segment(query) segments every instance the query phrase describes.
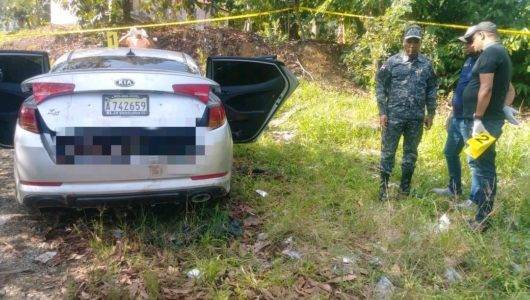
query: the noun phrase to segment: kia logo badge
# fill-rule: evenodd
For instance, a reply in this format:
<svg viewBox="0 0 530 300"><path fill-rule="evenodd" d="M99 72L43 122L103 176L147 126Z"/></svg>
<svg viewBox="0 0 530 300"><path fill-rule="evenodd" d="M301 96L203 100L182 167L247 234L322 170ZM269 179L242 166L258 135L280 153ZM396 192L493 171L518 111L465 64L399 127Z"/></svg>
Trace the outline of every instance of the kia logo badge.
<svg viewBox="0 0 530 300"><path fill-rule="evenodd" d="M135 84L133 80L129 79L118 79L120 80L116 80L115 83L117 86L124 87L130 87L134 85Z"/></svg>

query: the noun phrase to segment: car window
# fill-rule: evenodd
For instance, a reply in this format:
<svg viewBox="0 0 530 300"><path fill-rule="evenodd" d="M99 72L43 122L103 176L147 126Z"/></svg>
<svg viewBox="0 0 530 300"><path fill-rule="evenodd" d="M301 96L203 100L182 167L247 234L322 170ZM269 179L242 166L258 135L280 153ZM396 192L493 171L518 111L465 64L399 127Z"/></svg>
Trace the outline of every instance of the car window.
<svg viewBox="0 0 530 300"><path fill-rule="evenodd" d="M52 72L62 72L82 70L101 69L118 69L159 70L176 71L192 73L196 74L196 71L192 69L185 63L164 58L129 56L96 56L92 57L86 57L67 60L52 67Z"/></svg>
<svg viewBox="0 0 530 300"><path fill-rule="evenodd" d="M7 55L0 55L0 71L2 74L2 82L7 83L12 83L19 84L26 79L43 73L43 63L44 65L43 57L39 55L23 55L9 54Z"/></svg>
<svg viewBox="0 0 530 300"><path fill-rule="evenodd" d="M218 61L215 63L214 78L212 78L222 86L251 85L266 82L282 76L274 64L260 64L253 62L228 60L230 61Z"/></svg>

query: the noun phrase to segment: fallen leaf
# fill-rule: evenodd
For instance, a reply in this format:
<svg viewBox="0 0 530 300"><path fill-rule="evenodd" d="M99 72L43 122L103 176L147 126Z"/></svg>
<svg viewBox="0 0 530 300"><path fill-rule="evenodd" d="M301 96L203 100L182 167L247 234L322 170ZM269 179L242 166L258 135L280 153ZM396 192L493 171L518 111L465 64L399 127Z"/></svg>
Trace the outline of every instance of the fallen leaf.
<svg viewBox="0 0 530 300"><path fill-rule="evenodd" d="M287 257L291 259L298 260L302 258L302 256L300 252L293 250L286 249L282 251L282 254Z"/></svg>
<svg viewBox="0 0 530 300"><path fill-rule="evenodd" d="M191 289L177 289L163 288L162 290L164 299L182 299L183 297L184 296L189 294L193 292L193 290Z"/></svg>
<svg viewBox="0 0 530 300"><path fill-rule="evenodd" d="M35 261L45 264L57 255L57 252L53 251L49 252L46 252L40 255L35 258Z"/></svg>
<svg viewBox="0 0 530 300"><path fill-rule="evenodd" d="M264 241L257 241L253 246L253 251L254 253L258 253L262 251L265 248L270 245L270 242Z"/></svg>
<svg viewBox="0 0 530 300"><path fill-rule="evenodd" d="M336 277L328 281L328 283L336 283L348 281L352 281L356 279L357 277L356 275L350 274L348 275L347 275Z"/></svg>
<svg viewBox="0 0 530 300"><path fill-rule="evenodd" d="M261 224L261 220L255 216L250 216L246 218L243 223L244 227L248 227L257 226Z"/></svg>
<svg viewBox="0 0 530 300"><path fill-rule="evenodd" d="M69 256L68 260L79 260L85 257L84 256L84 255L79 254L75 253L73 253Z"/></svg>
<svg viewBox="0 0 530 300"><path fill-rule="evenodd" d="M80 299L92 299L90 295L87 292L83 291L80 294Z"/></svg>
<svg viewBox="0 0 530 300"><path fill-rule="evenodd" d="M309 284L313 286L323 290L329 293L331 293L333 289L332 288L329 284L325 283L321 283L314 280L310 278L308 278L307 281Z"/></svg>

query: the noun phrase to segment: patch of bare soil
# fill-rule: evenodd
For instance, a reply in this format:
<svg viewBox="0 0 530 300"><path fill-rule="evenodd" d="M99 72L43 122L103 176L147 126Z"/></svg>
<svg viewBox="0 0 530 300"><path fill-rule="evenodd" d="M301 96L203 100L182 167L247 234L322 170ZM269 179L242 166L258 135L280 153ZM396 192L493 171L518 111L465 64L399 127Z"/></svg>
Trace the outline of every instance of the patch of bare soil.
<svg viewBox="0 0 530 300"><path fill-rule="evenodd" d="M340 63L342 48L340 44L314 41L301 41L273 42L254 33L246 32L226 27L188 26L189 27L166 28L158 28L149 31L150 37L157 37L156 48L185 52L203 64L208 56L254 56L277 55L279 60L283 61L290 70L300 77L320 83L323 87L348 91L361 92L352 81L348 80ZM65 53L76 49L106 47L106 36L102 34L74 34L70 35L51 37L40 37L17 40L0 45L0 49L35 50L48 52L52 61Z"/></svg>
<svg viewBox="0 0 530 300"><path fill-rule="evenodd" d="M15 298L47 298L57 295L56 290L60 283L60 276L61 270L50 261L45 265L34 260L43 253L57 251L58 242L47 240L43 234L46 230L45 222L39 216L28 211L16 203L14 196L14 181L12 171L12 160L13 150L0 150L0 261L0 297Z"/></svg>

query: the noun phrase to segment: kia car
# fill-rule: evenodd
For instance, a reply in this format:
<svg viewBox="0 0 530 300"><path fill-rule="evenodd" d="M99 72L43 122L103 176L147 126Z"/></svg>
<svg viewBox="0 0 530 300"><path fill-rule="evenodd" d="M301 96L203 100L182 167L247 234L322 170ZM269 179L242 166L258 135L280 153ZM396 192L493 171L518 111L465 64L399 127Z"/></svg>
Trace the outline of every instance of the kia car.
<svg viewBox="0 0 530 300"><path fill-rule="evenodd" d="M16 198L20 203L35 207L88 207L117 204L152 204L182 200L201 202L227 194L230 190L233 143L245 143L254 141L264 129L282 103L287 99L298 85L296 78L285 66L273 56L251 58L241 57L211 57L207 60L206 74L202 74L196 62L187 54L164 50L118 48L76 50L58 58L47 73L25 80L21 86L23 92L31 95L21 104L14 136L14 170L16 185Z"/></svg>

